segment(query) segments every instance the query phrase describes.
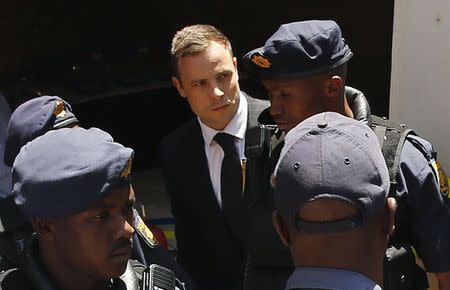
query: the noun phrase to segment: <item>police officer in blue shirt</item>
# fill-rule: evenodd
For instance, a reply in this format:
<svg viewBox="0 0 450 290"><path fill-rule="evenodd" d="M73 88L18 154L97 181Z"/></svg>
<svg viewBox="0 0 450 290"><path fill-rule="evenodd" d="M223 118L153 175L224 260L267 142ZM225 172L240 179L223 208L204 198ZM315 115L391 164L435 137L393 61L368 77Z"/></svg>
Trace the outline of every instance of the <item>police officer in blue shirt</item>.
<svg viewBox="0 0 450 290"><path fill-rule="evenodd" d="M287 133L300 122L317 113L327 111L333 111L359 120L360 115L349 104L344 95L347 65L353 54L341 34L341 30L336 22L329 20L313 20L282 24L264 45L249 52L244 57L244 66L250 76L260 81L267 91L271 106L267 112L280 129ZM427 140L413 134L405 134L397 147L389 147L394 153L385 152L385 160L391 173L391 196L396 198L398 205L396 217L396 231L390 242L404 247L408 253L412 253L408 245L412 245L421 259L427 271L435 273L438 279L440 290L450 289L450 214L449 207L450 201L447 180L444 172L437 161L437 155L432 146ZM419 267L415 265L402 274L403 268L399 272L399 280L413 282L408 285L400 285L406 289L427 289L426 277ZM381 118L373 115L368 115L363 119L376 130L384 127L385 134L378 138L383 143L389 143L391 139L388 133L401 131L403 126L379 126ZM270 271L285 271L290 262L286 260L282 267L279 262L271 267ZM267 249L259 254L263 256L277 249ZM267 273L261 272L259 281L264 285L263 280ZM389 280L384 287L390 288ZM257 265L250 265L254 269L258 269ZM395 261L402 265L402 260ZM396 269L387 272L392 274ZM424 283L418 283L421 278Z"/></svg>
<svg viewBox="0 0 450 290"><path fill-rule="evenodd" d="M14 160L23 145L50 130L67 127L78 126L78 121L73 113L70 105L62 99L56 96L44 96L32 99L22 104L14 110L8 122L5 134L5 146L3 154L3 161L6 166L13 167ZM0 199L0 219L4 229L0 235L1 252L3 267L10 267L17 265L18 255L22 248L24 239L33 232L30 224L19 211L11 194L11 183L9 193Z"/></svg>
<svg viewBox="0 0 450 290"><path fill-rule="evenodd" d="M369 289L380 290L383 282L383 270L384 256L389 236L393 231L396 200L388 195L390 183L388 170L375 134L369 127L358 121L334 112L324 112L310 117L291 130L286 136L286 143L281 152L279 162L274 174L274 189L275 211L272 218L279 235L285 245L289 247L296 269L286 283L286 289L343 289L350 290Z"/></svg>
<svg viewBox="0 0 450 290"><path fill-rule="evenodd" d="M63 99L57 96L40 96L29 100L23 103L14 110L9 121L6 136L4 158L4 163L12 168L15 158L23 145L37 137L51 130L68 127L78 126L79 122L74 113L71 106Z"/></svg>
<svg viewBox="0 0 450 290"><path fill-rule="evenodd" d="M47 132L24 145L15 159L12 172L13 194L16 203L27 220L31 222L35 234L27 239L19 267L2 273L0 289L65 289L138 289L138 269L143 267L134 267L131 258L134 216L133 209L135 198L131 180L131 168L134 151L115 142L109 134L97 128L85 129L79 128L64 128Z"/></svg>
<svg viewBox="0 0 450 290"><path fill-rule="evenodd" d="M15 109L11 116L8 126L5 148L4 160L5 164L12 166L15 158L23 145L37 137L55 129L78 127L79 123L69 103L57 96L49 96L45 95L28 100ZM180 280L190 286L190 279L182 268L171 254L159 246L152 232L147 227L137 211L133 208L135 232L133 234L133 243L132 258L137 260L146 266L153 264L158 264L168 268L175 272ZM6 199L1 201L0 204L4 210L0 213L2 221L8 225L6 237L0 239L7 249L4 254L9 260L12 267L16 264L17 256L14 246L18 242L22 242L25 237L33 232L28 221L24 220L22 215L18 212L11 196Z"/></svg>

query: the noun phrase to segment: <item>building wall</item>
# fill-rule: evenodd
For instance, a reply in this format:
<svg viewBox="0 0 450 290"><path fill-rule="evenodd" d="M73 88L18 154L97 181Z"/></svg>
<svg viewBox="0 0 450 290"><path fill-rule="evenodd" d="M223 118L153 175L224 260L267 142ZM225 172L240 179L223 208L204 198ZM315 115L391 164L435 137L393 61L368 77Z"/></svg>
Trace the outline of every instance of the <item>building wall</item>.
<svg viewBox="0 0 450 290"><path fill-rule="evenodd" d="M450 139L450 94L448 86L450 82L450 40L448 36L450 32L450 2L446 0L432 0L428 1L414 0L395 0L392 58L391 88L390 101L390 118L402 120L412 127L417 129L418 133L429 139L435 146L438 152L438 157L445 169L450 172L450 147L448 143Z"/></svg>
<svg viewBox="0 0 450 290"><path fill-rule="evenodd" d="M391 88L389 113L392 119L402 120L415 129L420 134L429 139L434 145L438 152L438 158L448 173L450 169L450 147L448 143L450 139L450 94L447 86L450 82L450 41L447 36L450 32L450 2L446 0L432 0L428 1L414 0L395 0L392 57ZM429 274L430 289L438 289L437 281L434 275Z"/></svg>

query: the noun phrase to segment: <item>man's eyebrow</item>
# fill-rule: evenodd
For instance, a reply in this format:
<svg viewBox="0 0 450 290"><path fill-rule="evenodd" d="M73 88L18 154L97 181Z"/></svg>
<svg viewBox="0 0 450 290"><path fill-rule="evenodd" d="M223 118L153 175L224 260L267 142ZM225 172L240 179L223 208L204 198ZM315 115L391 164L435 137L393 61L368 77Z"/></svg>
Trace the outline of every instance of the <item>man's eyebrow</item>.
<svg viewBox="0 0 450 290"><path fill-rule="evenodd" d="M200 78L198 79L194 79L190 81L190 84L193 85L197 83L205 82L206 80L206 78Z"/></svg>
<svg viewBox="0 0 450 290"><path fill-rule="evenodd" d="M217 74L220 75L228 74L233 72L232 70L228 69L225 69L218 71Z"/></svg>

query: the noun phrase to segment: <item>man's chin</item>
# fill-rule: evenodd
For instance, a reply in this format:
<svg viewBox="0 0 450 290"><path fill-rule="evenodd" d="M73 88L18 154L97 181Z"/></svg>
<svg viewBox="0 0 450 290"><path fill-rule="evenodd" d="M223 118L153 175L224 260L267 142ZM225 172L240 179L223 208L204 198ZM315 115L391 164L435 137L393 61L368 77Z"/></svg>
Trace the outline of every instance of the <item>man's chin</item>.
<svg viewBox="0 0 450 290"><path fill-rule="evenodd" d="M111 278L117 278L121 276L125 271L127 267L128 263L128 258L127 260L118 262L118 263L111 264L107 272L108 276L106 277Z"/></svg>
<svg viewBox="0 0 450 290"><path fill-rule="evenodd" d="M118 278L125 274L127 268L125 264L125 268L124 266L123 268L112 271L110 276L107 277L110 277L112 279Z"/></svg>

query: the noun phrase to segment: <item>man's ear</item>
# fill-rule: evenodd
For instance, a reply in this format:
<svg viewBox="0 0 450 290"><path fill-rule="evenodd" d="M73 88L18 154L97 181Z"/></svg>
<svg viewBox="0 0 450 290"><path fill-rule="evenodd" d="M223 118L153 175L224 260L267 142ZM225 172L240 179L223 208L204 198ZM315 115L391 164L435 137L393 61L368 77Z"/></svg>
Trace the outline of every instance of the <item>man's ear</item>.
<svg viewBox="0 0 450 290"><path fill-rule="evenodd" d="M172 76L171 80L174 87L176 87L176 88L181 96L184 98L186 98L186 94L185 94L184 90L180 81L177 77L173 76Z"/></svg>
<svg viewBox="0 0 450 290"><path fill-rule="evenodd" d="M386 227L386 232L388 235L392 235L395 229L395 215L397 204L397 203L395 199L396 198L390 197L387 200L387 219L386 223L387 229Z"/></svg>
<svg viewBox="0 0 450 290"><path fill-rule="evenodd" d="M334 76L332 76L327 82L327 88L326 88L328 97L329 96L336 97L340 97L342 96L344 92L343 91L344 89L343 82L342 78L336 75Z"/></svg>
<svg viewBox="0 0 450 290"><path fill-rule="evenodd" d="M53 239L54 235L54 229L55 225L53 220L45 218L32 218L32 225L35 232L43 239Z"/></svg>
<svg viewBox="0 0 450 290"><path fill-rule="evenodd" d="M272 220L274 225L281 240L286 246L290 246L291 242L288 229L282 218L277 211L278 210L274 210L272 214Z"/></svg>

